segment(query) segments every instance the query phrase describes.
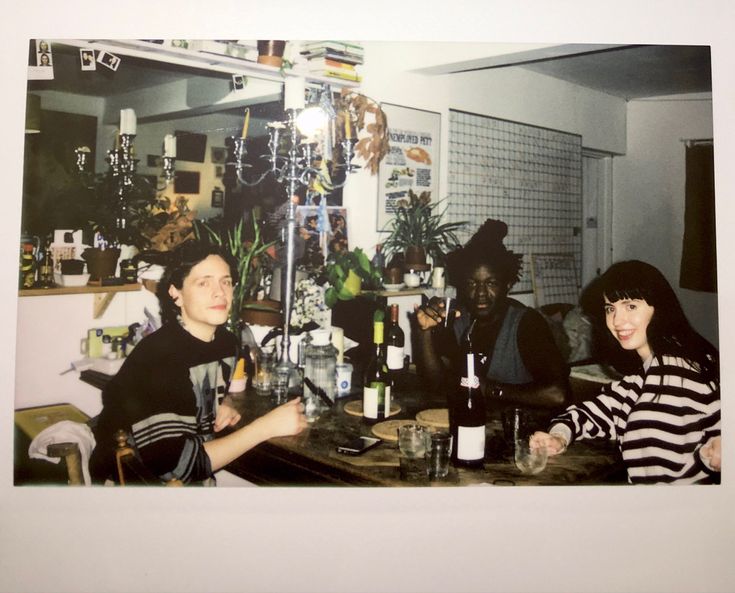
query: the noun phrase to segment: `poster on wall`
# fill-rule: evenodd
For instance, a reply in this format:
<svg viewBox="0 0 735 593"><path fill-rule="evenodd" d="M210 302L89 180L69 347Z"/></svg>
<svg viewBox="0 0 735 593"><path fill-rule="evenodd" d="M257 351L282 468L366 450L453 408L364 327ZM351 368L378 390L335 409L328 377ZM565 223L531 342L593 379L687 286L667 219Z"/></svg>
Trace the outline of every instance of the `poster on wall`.
<svg viewBox="0 0 735 593"><path fill-rule="evenodd" d="M330 254L348 250L347 223L347 212L345 207L328 206L323 208L318 205L297 206L296 219L299 235L304 242L304 254L301 260L302 264L315 267L321 266Z"/></svg>
<svg viewBox="0 0 735 593"><path fill-rule="evenodd" d="M390 150L381 162L378 173L378 198L377 231L383 231L392 218L398 200L407 199L409 189L415 193L430 192L432 200L438 200L440 135L441 117L439 113L384 103L380 105L388 118Z"/></svg>

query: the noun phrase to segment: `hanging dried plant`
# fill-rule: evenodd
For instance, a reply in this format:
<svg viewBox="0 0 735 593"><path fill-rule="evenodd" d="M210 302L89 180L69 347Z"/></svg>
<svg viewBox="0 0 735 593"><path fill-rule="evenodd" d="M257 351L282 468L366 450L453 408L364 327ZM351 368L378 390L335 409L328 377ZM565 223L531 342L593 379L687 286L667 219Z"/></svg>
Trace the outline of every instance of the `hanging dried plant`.
<svg viewBox="0 0 735 593"><path fill-rule="evenodd" d="M345 113L349 113L351 121L357 133L358 139L354 147L356 155L365 161L365 166L373 176L378 172L380 162L389 150L388 129L387 116L381 108L378 103L366 96L355 92L349 89L343 88L341 92L337 107L338 116L337 125L340 139L344 137L345 123L344 119ZM361 131L367 132L368 136L358 137Z"/></svg>

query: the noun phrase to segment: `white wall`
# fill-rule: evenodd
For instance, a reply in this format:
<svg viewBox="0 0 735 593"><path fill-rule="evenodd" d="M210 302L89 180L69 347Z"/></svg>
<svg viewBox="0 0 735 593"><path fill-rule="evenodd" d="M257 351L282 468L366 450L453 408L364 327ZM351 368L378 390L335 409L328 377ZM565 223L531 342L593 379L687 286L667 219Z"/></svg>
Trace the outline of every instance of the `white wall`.
<svg viewBox="0 0 735 593"><path fill-rule="evenodd" d="M712 99L696 96L680 96L667 99L631 101L628 106L628 139L626 156L613 159L613 260L642 259L658 267L674 287L688 317L696 329L712 342L717 343L717 295L678 288L679 271L681 260L685 205L685 145L682 139L713 138Z"/></svg>
<svg viewBox="0 0 735 593"><path fill-rule="evenodd" d="M624 153L626 149L626 105L624 100L515 67L435 76L406 72L405 66L416 67L416 58L410 51L404 56L400 44L365 42L365 64L361 67L365 79L359 91L377 101L439 112L442 117L441 163L446 168L448 149L448 109L463 110L582 135L584 146L612 153ZM351 244L371 250L379 240L376 224L377 178L361 172L351 178L344 192L345 204L348 208L348 231ZM441 170L440 197L447 196L446 170Z"/></svg>

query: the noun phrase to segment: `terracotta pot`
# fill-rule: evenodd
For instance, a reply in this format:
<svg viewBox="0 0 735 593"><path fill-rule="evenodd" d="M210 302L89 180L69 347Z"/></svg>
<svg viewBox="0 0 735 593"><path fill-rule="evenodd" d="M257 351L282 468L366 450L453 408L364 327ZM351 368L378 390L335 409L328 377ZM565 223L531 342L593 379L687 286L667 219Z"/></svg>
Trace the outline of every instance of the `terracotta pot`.
<svg viewBox="0 0 735 593"><path fill-rule="evenodd" d="M410 245L405 249L405 268L410 268L414 265L422 266L426 265L426 252L423 247Z"/></svg>
<svg viewBox="0 0 735 593"><path fill-rule="evenodd" d="M110 277L114 277L116 272L117 264L120 254L120 249L116 248L110 248L103 250L96 248L87 248L82 254L82 258L87 262L87 266L90 276L90 280L99 280Z"/></svg>
<svg viewBox="0 0 735 593"><path fill-rule="evenodd" d="M283 319L280 308L280 302L267 299L261 300L244 301L240 316L241 320L252 325L270 326L275 327L279 326L283 323ZM248 306L258 307L258 309L250 308ZM261 310L265 308L270 310Z"/></svg>
<svg viewBox="0 0 735 593"><path fill-rule="evenodd" d="M257 40L258 54L258 63L264 64L280 68L283 61L283 56L285 49L286 41L278 40Z"/></svg>

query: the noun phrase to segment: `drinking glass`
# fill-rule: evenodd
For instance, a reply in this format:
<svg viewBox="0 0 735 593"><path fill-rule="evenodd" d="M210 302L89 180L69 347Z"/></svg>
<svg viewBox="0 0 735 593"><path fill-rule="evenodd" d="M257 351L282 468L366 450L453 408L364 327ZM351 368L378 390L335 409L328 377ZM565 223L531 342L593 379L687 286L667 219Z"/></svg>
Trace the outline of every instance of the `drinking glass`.
<svg viewBox="0 0 735 593"><path fill-rule="evenodd" d="M528 438L519 438L515 440L515 450L514 457L516 466L524 475L535 475L543 471L546 466L548 456L547 449L543 447L532 448Z"/></svg>
<svg viewBox="0 0 735 593"><path fill-rule="evenodd" d="M450 327L454 321L456 316L457 306L457 299L450 297L446 297L443 299L444 303L444 310L445 314L444 321L444 327Z"/></svg>
<svg viewBox="0 0 735 593"><path fill-rule="evenodd" d="M409 459L413 459L423 457L426 449L424 439L424 427L417 424L409 424L398 427L398 442L401 455Z"/></svg>
<svg viewBox="0 0 735 593"><path fill-rule="evenodd" d="M425 449L426 468L427 474L430 480L441 479L448 475L450 461L452 448L452 436L449 432L443 431L436 431L432 432L427 432L425 438Z"/></svg>
<svg viewBox="0 0 735 593"><path fill-rule="evenodd" d="M255 375L253 381L253 385L258 395L267 396L271 395L273 377L274 355L273 351L261 349L256 353L255 370Z"/></svg>
<svg viewBox="0 0 735 593"><path fill-rule="evenodd" d="M287 399L291 369L286 365L278 365L275 369L272 378L273 389L272 392L274 399L277 404L285 403Z"/></svg>
<svg viewBox="0 0 735 593"><path fill-rule="evenodd" d="M426 448L425 443L425 430L423 426L416 424L409 424L398 427L398 445L400 453L399 461L400 463L400 473L401 479L412 481L420 481L426 479L425 461L424 460Z"/></svg>

